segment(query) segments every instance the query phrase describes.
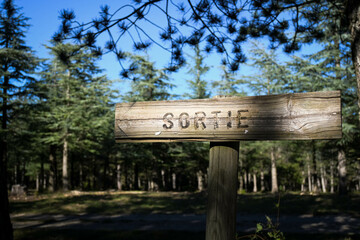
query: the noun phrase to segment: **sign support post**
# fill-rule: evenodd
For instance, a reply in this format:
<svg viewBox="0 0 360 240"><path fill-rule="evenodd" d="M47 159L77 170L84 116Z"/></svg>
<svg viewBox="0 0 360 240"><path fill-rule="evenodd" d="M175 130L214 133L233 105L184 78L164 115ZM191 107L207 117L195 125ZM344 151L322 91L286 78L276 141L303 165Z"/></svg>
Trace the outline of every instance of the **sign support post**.
<svg viewBox="0 0 360 240"><path fill-rule="evenodd" d="M238 158L239 160L239 142L211 142L210 145L208 193L208 200L206 222L206 240L234 240L236 235L236 212L237 190Z"/></svg>

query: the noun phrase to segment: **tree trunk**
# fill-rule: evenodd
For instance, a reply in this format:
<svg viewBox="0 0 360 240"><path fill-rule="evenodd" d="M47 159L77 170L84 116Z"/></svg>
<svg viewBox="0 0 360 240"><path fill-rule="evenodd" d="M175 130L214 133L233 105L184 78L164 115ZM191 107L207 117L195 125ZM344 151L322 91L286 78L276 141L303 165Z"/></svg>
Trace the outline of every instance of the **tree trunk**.
<svg viewBox="0 0 360 240"><path fill-rule="evenodd" d="M321 182L322 192L325 193L327 192L326 179L324 166L321 166L321 173L320 171L321 175Z"/></svg>
<svg viewBox="0 0 360 240"><path fill-rule="evenodd" d="M138 163L135 163L134 166L134 190L139 190L139 168Z"/></svg>
<svg viewBox="0 0 360 240"><path fill-rule="evenodd" d="M265 170L261 169L260 175L260 179L261 183L260 181L261 185L261 192L264 192L265 190L265 182L264 171Z"/></svg>
<svg viewBox="0 0 360 240"><path fill-rule="evenodd" d="M305 190L305 181L306 183L305 177L305 173L303 170L301 173L302 179L301 188L301 192L304 192Z"/></svg>
<svg viewBox="0 0 360 240"><path fill-rule="evenodd" d="M63 156L62 171L62 175L63 189L64 191L68 191L69 190L68 167L68 142L66 138L64 139L63 148Z"/></svg>
<svg viewBox="0 0 360 240"><path fill-rule="evenodd" d="M13 230L10 218L9 211L9 206L7 186L7 161L8 163L7 154L7 123L8 119L7 110L8 106L7 105L8 100L7 97L7 93L9 82L9 77L5 75L3 84L2 105L2 133L0 136L0 180L0 224L1 228L0 235L0 239L8 239L13 240ZM4 67L4 73L8 70L7 66Z"/></svg>
<svg viewBox="0 0 360 240"><path fill-rule="evenodd" d="M117 186L118 191L122 191L121 175L121 166L118 162L116 170L117 174L116 176L117 176L116 180Z"/></svg>
<svg viewBox="0 0 360 240"><path fill-rule="evenodd" d="M165 174L165 170L163 169L161 169L161 178L162 182L161 180L162 184L162 189L165 190L166 188Z"/></svg>
<svg viewBox="0 0 360 240"><path fill-rule="evenodd" d="M277 193L278 191L277 173L276 164L275 153L275 149L273 146L271 149L271 193Z"/></svg>
<svg viewBox="0 0 360 240"><path fill-rule="evenodd" d="M356 75L357 87L358 103L358 107L359 125L360 123L360 1L356 0L348 0L347 3L346 15L348 18L350 34L350 38L352 53L352 60L353 62Z"/></svg>
<svg viewBox="0 0 360 240"><path fill-rule="evenodd" d="M198 172L197 170L197 179L198 191L201 192L204 190L203 177L203 173L200 169Z"/></svg>
<svg viewBox="0 0 360 240"><path fill-rule="evenodd" d="M256 175L257 174L253 173L253 192L256 193L257 191L257 180Z"/></svg>
<svg viewBox="0 0 360 240"><path fill-rule="evenodd" d="M38 190L41 194L44 190L45 177L44 168L44 162L42 158L41 157L40 167L39 182L39 188Z"/></svg>
<svg viewBox="0 0 360 240"><path fill-rule="evenodd" d="M311 174L310 161L308 161L307 168L307 172L308 186L308 190L311 194L312 190L312 182L311 178L312 178Z"/></svg>
<svg viewBox="0 0 360 240"><path fill-rule="evenodd" d="M334 193L334 166L333 161L331 161L330 170L330 192L333 193Z"/></svg>
<svg viewBox="0 0 360 240"><path fill-rule="evenodd" d="M82 159L79 163L79 179L80 189L83 190L84 190L84 181L83 177L84 179L83 175L84 177L83 172L83 162Z"/></svg>
<svg viewBox="0 0 360 240"><path fill-rule="evenodd" d="M53 192L57 190L57 169L56 152L56 146L52 145L50 147L49 159L50 165L49 185L49 191L52 192Z"/></svg>
<svg viewBox="0 0 360 240"><path fill-rule="evenodd" d="M319 182L317 171L316 151L316 150L314 141L311 141L312 152L311 156L313 165L313 172L312 174L313 180L312 184L313 183L312 191L316 193L319 191L319 186L318 188Z"/></svg>
<svg viewBox="0 0 360 240"><path fill-rule="evenodd" d="M36 182L35 180L36 186L36 190L35 188L36 192L39 192L39 187L40 183L38 182L40 182L39 178L39 174L37 172L36 177Z"/></svg>
<svg viewBox="0 0 360 240"><path fill-rule="evenodd" d="M243 177L244 181L244 188L247 193L248 187L247 173L245 169L244 171Z"/></svg>
<svg viewBox="0 0 360 240"><path fill-rule="evenodd" d="M176 173L172 173L172 190L176 190Z"/></svg>
<svg viewBox="0 0 360 240"><path fill-rule="evenodd" d="M346 176L347 172L346 167L346 157L345 152L343 149L339 149L338 152L338 163L339 181L339 194L342 195L346 195L347 193L347 181Z"/></svg>

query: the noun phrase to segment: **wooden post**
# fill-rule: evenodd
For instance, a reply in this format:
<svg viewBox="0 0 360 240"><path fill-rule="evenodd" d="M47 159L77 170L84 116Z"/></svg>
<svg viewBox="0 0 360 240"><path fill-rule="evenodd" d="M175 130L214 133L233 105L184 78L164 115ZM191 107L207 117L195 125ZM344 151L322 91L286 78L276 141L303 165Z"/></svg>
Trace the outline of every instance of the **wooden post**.
<svg viewBox="0 0 360 240"><path fill-rule="evenodd" d="M239 154L239 142L211 142L210 147L210 164L209 168L208 197L206 228L206 240L235 240L236 228L236 211L237 189L238 160Z"/></svg>

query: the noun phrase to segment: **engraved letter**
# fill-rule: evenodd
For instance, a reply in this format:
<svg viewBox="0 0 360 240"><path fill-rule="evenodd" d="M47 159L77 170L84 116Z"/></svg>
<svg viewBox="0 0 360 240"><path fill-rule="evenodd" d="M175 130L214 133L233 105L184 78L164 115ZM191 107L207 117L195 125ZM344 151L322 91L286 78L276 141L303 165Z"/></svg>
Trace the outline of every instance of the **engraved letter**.
<svg viewBox="0 0 360 240"><path fill-rule="evenodd" d="M215 114L215 116L214 129L219 128L218 119L218 113L221 113L221 111L214 111L212 112L211 113L211 114Z"/></svg>
<svg viewBox="0 0 360 240"><path fill-rule="evenodd" d="M237 119L238 117L238 123L237 128L248 128L248 125L243 125L241 124L241 120L245 120L248 118L246 117L241 117L241 113L244 112L248 112L248 110L238 110L238 114Z"/></svg>
<svg viewBox="0 0 360 240"><path fill-rule="evenodd" d="M232 128L231 113L231 111L228 111L228 119L227 128L229 128L227 129Z"/></svg>
<svg viewBox="0 0 360 240"><path fill-rule="evenodd" d="M181 129L185 129L189 127L190 125L189 114L185 112L184 112L180 114L179 117L179 125Z"/></svg>
<svg viewBox="0 0 360 240"><path fill-rule="evenodd" d="M163 128L166 129L171 129L173 127L174 123L171 121L174 116L172 113L166 113L163 118L163 119L165 123L164 125L163 123Z"/></svg>
<svg viewBox="0 0 360 240"><path fill-rule="evenodd" d="M196 112L195 115L194 124L195 122L194 126L195 124L195 129L198 129L200 126L201 124L202 129L205 129L206 127L205 122L206 116L205 112ZM198 116L201 115L203 116Z"/></svg>

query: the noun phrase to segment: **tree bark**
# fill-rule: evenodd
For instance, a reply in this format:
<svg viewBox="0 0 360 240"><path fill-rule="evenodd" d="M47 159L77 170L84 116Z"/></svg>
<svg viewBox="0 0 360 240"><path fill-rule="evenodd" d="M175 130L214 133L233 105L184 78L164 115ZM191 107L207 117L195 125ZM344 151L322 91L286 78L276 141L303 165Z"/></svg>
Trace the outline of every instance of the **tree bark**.
<svg viewBox="0 0 360 240"><path fill-rule="evenodd" d="M271 147L271 154L270 152L271 158L271 193L277 193L278 191L277 173L276 164L275 151L275 147Z"/></svg>
<svg viewBox="0 0 360 240"><path fill-rule="evenodd" d="M9 76L4 76L3 88L2 109L2 133L0 136L1 140L0 145L0 224L1 228L0 235L0 239L6 239L13 240L13 230L10 218L9 210L9 206L7 186L7 164L8 160L7 155L7 123L8 119L7 110L8 106L7 105L8 100L7 96L7 92L9 83ZM4 73L8 70L7 66L4 67Z"/></svg>
<svg viewBox="0 0 360 240"><path fill-rule="evenodd" d="M121 166L118 162L116 170L117 174L116 177L117 175L116 184L117 182L117 187L118 191L122 191L121 175Z"/></svg>
<svg viewBox="0 0 360 240"><path fill-rule="evenodd" d="M49 185L49 191L52 192L53 192L57 190L57 169L56 152L56 146L52 145L50 147L49 159L50 165Z"/></svg>
<svg viewBox="0 0 360 240"><path fill-rule="evenodd" d="M244 171L243 177L244 181L244 187L246 193L248 189L248 186L247 173L245 169Z"/></svg>
<svg viewBox="0 0 360 240"><path fill-rule="evenodd" d="M305 185L304 187L305 183L305 173L303 170L301 176L302 176L301 191L302 192L306 191L305 190Z"/></svg>
<svg viewBox="0 0 360 240"><path fill-rule="evenodd" d="M346 177L347 173L346 166L346 157L345 152L343 149L339 149L338 152L338 163L339 181L339 194L342 195L346 195L347 193L347 181Z"/></svg>
<svg viewBox="0 0 360 240"><path fill-rule="evenodd" d="M68 142L66 138L64 139L63 148L63 153L62 170L62 179L63 189L64 191L68 191L69 189L68 169Z"/></svg>
<svg viewBox="0 0 360 240"><path fill-rule="evenodd" d="M172 190L176 190L176 173L172 173Z"/></svg>
<svg viewBox="0 0 360 240"><path fill-rule="evenodd" d="M83 190L84 190L84 181L83 166L83 162L84 161L80 160L79 165L79 179L80 189Z"/></svg>
<svg viewBox="0 0 360 240"><path fill-rule="evenodd" d="M204 190L204 185L203 181L204 183L203 173L200 169L198 172L197 170L197 179L198 191L201 192Z"/></svg>
<svg viewBox="0 0 360 240"><path fill-rule="evenodd" d="M62 172L63 190L68 192L69 188L68 169L68 129L65 129L64 139L63 146L63 161ZM70 97L70 88L69 83L68 83L66 91L66 95L67 107L71 106L70 105L69 101ZM70 70L68 70L68 77L70 81L71 74Z"/></svg>
<svg viewBox="0 0 360 240"><path fill-rule="evenodd" d="M324 166L321 166L321 182L322 192L325 193L327 192L326 179Z"/></svg>
<svg viewBox="0 0 360 240"><path fill-rule="evenodd" d="M261 183L260 181L261 185L261 192L264 192L265 190L265 182L264 171L265 170L261 169L260 175L260 179Z"/></svg>
<svg viewBox="0 0 360 240"><path fill-rule="evenodd" d="M134 190L139 190L139 167L138 163L135 163L134 166Z"/></svg>
<svg viewBox="0 0 360 240"><path fill-rule="evenodd" d="M309 155L308 157L307 172L308 188L308 190L311 194L312 190L312 178L311 173L310 162Z"/></svg>
<svg viewBox="0 0 360 240"><path fill-rule="evenodd" d="M330 170L330 192L333 193L334 193L334 166L333 161L331 161Z"/></svg>
<svg viewBox="0 0 360 240"><path fill-rule="evenodd" d="M257 191L257 180L256 175L257 174L253 173L253 192L256 193Z"/></svg>
<svg viewBox="0 0 360 240"><path fill-rule="evenodd" d="M360 123L360 1L356 0L348 0L347 3L346 11L346 15L348 19L350 34L350 38L352 53L352 59L356 75L357 86L358 104L358 109L359 125Z"/></svg>
<svg viewBox="0 0 360 240"><path fill-rule="evenodd" d="M313 182L312 191L316 193L319 191L319 181L317 171L316 151L315 141L311 141L311 145L312 149L311 157L313 165L313 171L312 175L313 179L312 184Z"/></svg>
<svg viewBox="0 0 360 240"><path fill-rule="evenodd" d="M165 190L166 188L165 174L165 170L163 169L161 169L161 177L162 189Z"/></svg>

